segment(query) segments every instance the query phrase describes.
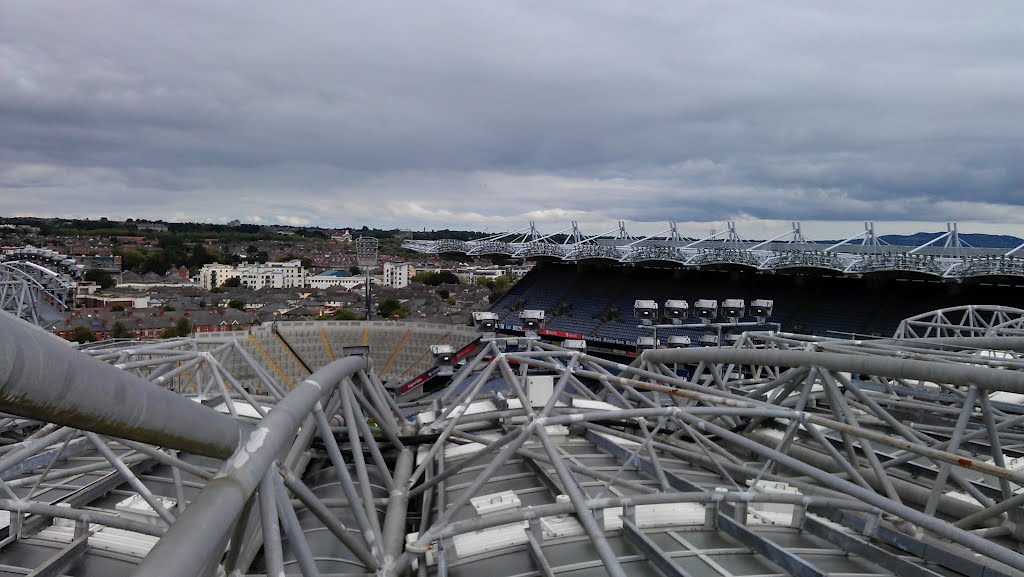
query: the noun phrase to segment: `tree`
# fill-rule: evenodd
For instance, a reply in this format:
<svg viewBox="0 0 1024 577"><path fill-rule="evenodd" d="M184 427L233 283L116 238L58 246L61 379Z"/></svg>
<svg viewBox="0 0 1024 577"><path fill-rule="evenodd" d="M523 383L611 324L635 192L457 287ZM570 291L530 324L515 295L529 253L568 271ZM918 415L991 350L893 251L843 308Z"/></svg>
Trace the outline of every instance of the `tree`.
<svg viewBox="0 0 1024 577"><path fill-rule="evenodd" d="M121 312L125 310L124 306L119 304L115 304L110 307L110 311L113 312Z"/></svg>
<svg viewBox="0 0 1024 577"><path fill-rule="evenodd" d="M408 315L408 310L404 308L398 300L393 298L380 301L377 306L377 311L378 315L384 318L403 318Z"/></svg>
<svg viewBox="0 0 1024 577"><path fill-rule="evenodd" d="M442 299L448 299L450 295L450 292L446 289L437 289L436 294Z"/></svg>
<svg viewBox="0 0 1024 577"><path fill-rule="evenodd" d="M504 276L499 276L492 279L484 277L477 279L476 284L486 287L491 291L488 297L489 302L492 303L496 302L507 291L511 284L510 280Z"/></svg>
<svg viewBox="0 0 1024 577"><path fill-rule="evenodd" d="M441 271L439 272L424 272L418 273L413 277L413 281L422 283L429 286L437 286L443 284L459 284L459 279L455 274L450 271Z"/></svg>
<svg viewBox="0 0 1024 577"><path fill-rule="evenodd" d="M359 266L357 265L351 265L348 270L354 276L358 276L361 274L361 270Z"/></svg>
<svg viewBox="0 0 1024 577"><path fill-rule="evenodd" d="M100 286L100 288L105 289L112 287L117 283L109 272L99 269L88 269L83 276L83 280L93 282Z"/></svg>
<svg viewBox="0 0 1024 577"><path fill-rule="evenodd" d="M244 310L245 302L240 299L235 298L228 301L228 307L234 308L240 310Z"/></svg>
<svg viewBox="0 0 1024 577"><path fill-rule="evenodd" d="M87 327L79 325L74 328L70 337L69 340L81 343L93 342L97 341L97 338L93 332Z"/></svg>
<svg viewBox="0 0 1024 577"><path fill-rule="evenodd" d="M237 288L241 286L241 277L232 277L223 282L220 286L227 288Z"/></svg>
<svg viewBox="0 0 1024 577"><path fill-rule="evenodd" d="M192 323L188 319L187 317L181 317L173 326L164 330L161 335L161 338L165 338L186 337L191 335L193 327Z"/></svg>
<svg viewBox="0 0 1024 577"><path fill-rule="evenodd" d="M119 321L115 321L112 326L110 333L111 338L130 338L133 336L132 332L127 329L124 324Z"/></svg>
<svg viewBox="0 0 1024 577"><path fill-rule="evenodd" d="M188 260L188 266L192 269L197 269L208 263L217 262L219 259L218 255L211 253L200 241L192 246L191 254Z"/></svg>
<svg viewBox="0 0 1024 577"><path fill-rule="evenodd" d="M363 317L348 309L340 308L329 314L317 317L317 320L331 320L342 321L359 320Z"/></svg>

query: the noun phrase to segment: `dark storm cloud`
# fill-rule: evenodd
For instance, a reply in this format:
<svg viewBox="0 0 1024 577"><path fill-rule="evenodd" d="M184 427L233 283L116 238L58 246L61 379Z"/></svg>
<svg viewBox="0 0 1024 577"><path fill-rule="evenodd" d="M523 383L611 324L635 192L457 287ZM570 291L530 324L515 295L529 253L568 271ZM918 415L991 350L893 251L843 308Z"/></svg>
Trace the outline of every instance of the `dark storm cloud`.
<svg viewBox="0 0 1024 577"><path fill-rule="evenodd" d="M404 226L518 226L527 218L605 222L620 218L704 222L731 218L831 220L970 220L1013 227L1024 223L1020 89L1024 84L1024 12L1018 3L908 2L894 6L814 3L509 3L443 2L424 5L353 2L268 3L11 2L0 8L0 182L4 213L59 213L204 219L249 218L326 224L358 222Z"/></svg>

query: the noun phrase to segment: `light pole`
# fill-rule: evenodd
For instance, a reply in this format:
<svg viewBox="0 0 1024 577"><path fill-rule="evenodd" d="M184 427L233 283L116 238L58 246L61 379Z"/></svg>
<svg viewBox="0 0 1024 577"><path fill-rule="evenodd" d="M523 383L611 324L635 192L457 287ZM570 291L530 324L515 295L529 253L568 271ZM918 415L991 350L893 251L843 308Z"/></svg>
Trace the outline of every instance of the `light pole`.
<svg viewBox="0 0 1024 577"><path fill-rule="evenodd" d="M363 236L356 239L356 248L357 264L365 273L366 320L370 321L372 317L371 290L371 274L373 269L377 266L378 252L378 241L376 238Z"/></svg>

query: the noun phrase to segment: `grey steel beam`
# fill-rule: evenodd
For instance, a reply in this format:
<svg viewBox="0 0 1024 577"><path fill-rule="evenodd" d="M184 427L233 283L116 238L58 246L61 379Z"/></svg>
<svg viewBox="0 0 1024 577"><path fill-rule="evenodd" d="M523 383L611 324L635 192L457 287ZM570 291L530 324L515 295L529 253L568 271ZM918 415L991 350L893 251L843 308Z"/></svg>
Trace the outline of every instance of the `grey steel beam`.
<svg viewBox="0 0 1024 577"><path fill-rule="evenodd" d="M266 473L260 482L258 496L260 511L260 516L264 545L263 549L264 555L264 564L268 574L272 576L284 575L283 551L280 533L280 527L277 510L273 476L278 473L271 470Z"/></svg>
<svg viewBox="0 0 1024 577"><path fill-rule="evenodd" d="M394 484L390 491L390 500L386 511L382 533L385 564L392 564L402 552L405 541L406 532L405 528L409 499L409 480L413 467L415 457L412 449L406 448L399 453L395 467Z"/></svg>
<svg viewBox="0 0 1024 577"><path fill-rule="evenodd" d="M228 462L218 477L210 481L139 566L136 575L140 577L194 577L203 575L211 561L223 553L227 539L244 506L273 462L293 441L298 427L318 402L324 400L342 380L366 366L366 360L361 357L348 357L336 361L319 370L294 388L274 408ZM184 557L181 551L189 551Z"/></svg>
<svg viewBox="0 0 1024 577"><path fill-rule="evenodd" d="M527 529L526 534L528 540L529 550L531 557L538 568L538 570L542 577L554 577L554 572L549 562L543 552L541 544L533 531Z"/></svg>
<svg viewBox="0 0 1024 577"><path fill-rule="evenodd" d="M62 574L65 570L82 556L89 548L88 539L92 533L87 533L76 538L62 548L54 555L48 559L41 565L35 568L27 577L56 577Z"/></svg>
<svg viewBox="0 0 1024 577"><path fill-rule="evenodd" d="M99 436L88 431L85 435L98 451L153 510L169 525L174 523L175 517L162 505L145 485L128 467L106 444Z"/></svg>
<svg viewBox="0 0 1024 577"><path fill-rule="evenodd" d="M325 527L347 547L369 570L374 571L378 568L378 564L363 542L351 535L348 529L302 481L291 472L281 468L280 472L285 485L306 508L323 523ZM360 506L356 504L353 508Z"/></svg>
<svg viewBox="0 0 1024 577"><path fill-rule="evenodd" d="M622 521L623 533L627 540L641 551L647 559L653 565L663 574L667 577L692 577L692 574L673 562L660 547L637 527L626 515L620 516Z"/></svg>
<svg viewBox="0 0 1024 577"><path fill-rule="evenodd" d="M154 524L131 520L120 516L94 511L74 508L33 501L25 501L9 499L2 499L0 503L0 509L18 514L24 514L37 515L44 518L64 518L91 524L95 523L132 532L156 537L160 537L165 534L166 528Z"/></svg>
<svg viewBox="0 0 1024 577"><path fill-rule="evenodd" d="M701 361L712 363L727 363L794 367L801 366L816 366L835 371L945 383L955 382L970 383L982 389L1024 393L1024 374L1014 371L995 370L990 368L960 364L851 354L769 349L691 348L680 349L646 350L642 357L645 361L667 363L695 363Z"/></svg>
<svg viewBox="0 0 1024 577"><path fill-rule="evenodd" d="M0 311L0 411L86 430L217 458L226 458L236 451L240 437L238 423L229 417L73 349L63 340L6 313Z"/></svg>
<svg viewBox="0 0 1024 577"><path fill-rule="evenodd" d="M678 417L698 426L764 458L772 458L781 465L862 500L883 510L965 546L977 552L1018 569L1024 569L1024 555L955 527L947 522L901 504L896 503L872 491L867 490L787 455L777 453L772 449L719 426L700 420L684 413L678 413Z"/></svg>
<svg viewBox="0 0 1024 577"><path fill-rule="evenodd" d="M272 475L271 479L274 486L279 519L287 537L288 548L295 558L303 577L319 577L319 573L314 556L295 512L291 505L282 481L278 475Z"/></svg>
<svg viewBox="0 0 1024 577"><path fill-rule="evenodd" d="M717 519L719 529L736 539L751 550L764 556L787 572L796 577L826 577L827 573L783 547L772 541L755 533L729 516L720 514Z"/></svg>
<svg viewBox="0 0 1024 577"><path fill-rule="evenodd" d="M848 554L857 555L902 577L942 577L942 575L929 569L922 565L911 562L891 553L883 548L845 532L824 522L815 519L808 515L803 518L802 529L839 547Z"/></svg>
<svg viewBox="0 0 1024 577"><path fill-rule="evenodd" d="M586 496L558 453L554 444L548 436L544 426L544 418L533 421L530 425L545 450L552 460L552 464L566 491L571 502L575 507L575 516L591 539L593 544L609 575L613 577L627 577L616 554L609 544L602 528L598 523L592 512L586 505Z"/></svg>

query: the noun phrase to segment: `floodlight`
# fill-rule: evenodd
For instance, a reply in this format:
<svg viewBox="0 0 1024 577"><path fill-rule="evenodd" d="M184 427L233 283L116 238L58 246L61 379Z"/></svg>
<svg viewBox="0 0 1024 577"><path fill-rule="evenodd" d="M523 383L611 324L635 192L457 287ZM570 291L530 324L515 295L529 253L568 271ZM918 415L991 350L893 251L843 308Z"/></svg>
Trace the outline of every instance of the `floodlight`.
<svg viewBox="0 0 1024 577"><path fill-rule="evenodd" d="M744 315L745 303L743 299L727 299L722 302L721 311L721 316L732 322L738 322L740 318Z"/></svg>
<svg viewBox="0 0 1024 577"><path fill-rule="evenodd" d="M708 299L699 299L694 304L694 314L703 324L708 324L714 321L718 315L718 305L717 301Z"/></svg>
<svg viewBox="0 0 1024 577"><path fill-rule="evenodd" d="M453 373L453 369L456 361L456 354L453 346L446 344L434 344L429 348L435 364L440 370L439 375L449 375Z"/></svg>
<svg viewBox="0 0 1024 577"><path fill-rule="evenodd" d="M652 300L636 300L634 304L634 317L644 325L652 325L658 316L658 306L656 302Z"/></svg>
<svg viewBox="0 0 1024 577"><path fill-rule="evenodd" d="M674 324L682 324L683 320L686 319L689 313L689 304L684 300L674 300L670 299L665 302L664 306L665 316Z"/></svg>
<svg viewBox="0 0 1024 577"><path fill-rule="evenodd" d="M520 318L523 330L527 332L535 332L542 330L544 325L545 313L543 310L524 310L520 312Z"/></svg>
<svg viewBox="0 0 1024 577"><path fill-rule="evenodd" d="M342 346L342 356L362 356L366 357L369 356L370 350L370 346Z"/></svg>
<svg viewBox="0 0 1024 577"><path fill-rule="evenodd" d="M690 347L691 343L690 337L681 335L674 335L668 337L668 346L671 348L685 348Z"/></svg>
<svg viewBox="0 0 1024 577"><path fill-rule="evenodd" d="M477 331L485 333L492 333L496 332L499 317L496 313L484 311L485 312L473 312L472 314L475 327Z"/></svg>
<svg viewBox="0 0 1024 577"><path fill-rule="evenodd" d="M657 348L657 343L653 337L642 337L637 337L636 347L637 345L637 352L641 353L646 350L653 349Z"/></svg>
<svg viewBox="0 0 1024 577"><path fill-rule="evenodd" d="M749 311L751 316L755 317L758 322L762 324L766 322L767 318L771 316L773 311L773 300L765 299L755 299L750 304Z"/></svg>
<svg viewBox="0 0 1024 577"><path fill-rule="evenodd" d="M566 349L579 351L582 352L586 352L587 344L586 340L572 339L568 339L562 342L562 347Z"/></svg>
<svg viewBox="0 0 1024 577"><path fill-rule="evenodd" d="M717 347L719 344L719 338L717 334L713 333L706 333L699 338L699 345L705 347Z"/></svg>

